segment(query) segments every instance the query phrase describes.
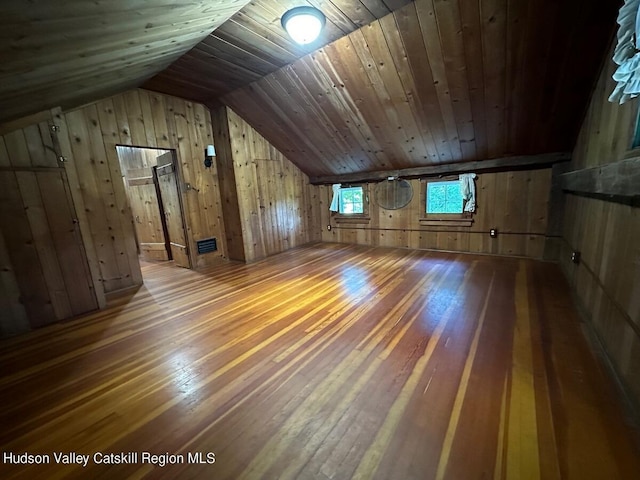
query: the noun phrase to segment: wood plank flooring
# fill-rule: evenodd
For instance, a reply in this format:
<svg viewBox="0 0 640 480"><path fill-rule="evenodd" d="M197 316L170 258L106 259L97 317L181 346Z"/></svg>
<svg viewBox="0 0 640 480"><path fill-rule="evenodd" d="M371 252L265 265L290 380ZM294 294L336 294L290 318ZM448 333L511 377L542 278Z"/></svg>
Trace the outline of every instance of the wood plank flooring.
<svg viewBox="0 0 640 480"><path fill-rule="evenodd" d="M161 264L144 264L145 285L136 292L111 300L107 310L0 342L1 478L308 479L640 479L640 460L634 431L627 425L614 387L584 339L568 290L556 265L518 259L325 244L294 249L251 265L225 264L197 272ZM87 466L57 464L54 452L89 454ZM49 456L49 464L9 464L10 453ZM203 464L188 456L201 452ZM135 463L104 464L127 459Z"/></svg>

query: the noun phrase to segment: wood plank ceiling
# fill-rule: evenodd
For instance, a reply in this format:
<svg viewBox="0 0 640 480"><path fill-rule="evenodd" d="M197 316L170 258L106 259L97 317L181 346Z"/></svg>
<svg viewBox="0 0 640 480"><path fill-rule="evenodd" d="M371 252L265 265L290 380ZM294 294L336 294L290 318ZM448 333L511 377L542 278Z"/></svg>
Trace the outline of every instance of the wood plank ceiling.
<svg viewBox="0 0 640 480"><path fill-rule="evenodd" d="M619 1L591 0L359 0L310 0L194 1L140 0L47 2L22 0L1 5L0 121L56 105L67 108L142 84L146 88L214 106L222 102L231 107L311 177L418 167L507 156L571 150L603 55L613 32ZM317 6L327 15L327 26L320 40L307 47L293 45L280 26L280 16L290 7L302 4Z"/></svg>
<svg viewBox="0 0 640 480"><path fill-rule="evenodd" d="M597 72L614 29L617 3L594 0L567 0L559 3L551 0L480 0L474 1L418 0L246 86L223 96L223 100L311 177L419 167L441 163L462 162L507 156L572 150Z"/></svg>
<svg viewBox="0 0 640 480"><path fill-rule="evenodd" d="M79 0L50 1L44 0L0 1L0 121L7 120L57 106L67 107L74 106L139 86L146 80L167 67L247 4L249 0L97 0L93 1Z"/></svg>
<svg viewBox="0 0 640 480"><path fill-rule="evenodd" d="M145 88L188 98L207 103L225 94L259 79L293 62L299 58L368 24L411 2L410 0L323 0L315 1L297 0L253 0L239 12L209 35L203 41L161 73L144 84ZM327 22L319 38L309 45L301 46L291 40L281 25L281 17L287 10L297 6L314 6L325 14Z"/></svg>

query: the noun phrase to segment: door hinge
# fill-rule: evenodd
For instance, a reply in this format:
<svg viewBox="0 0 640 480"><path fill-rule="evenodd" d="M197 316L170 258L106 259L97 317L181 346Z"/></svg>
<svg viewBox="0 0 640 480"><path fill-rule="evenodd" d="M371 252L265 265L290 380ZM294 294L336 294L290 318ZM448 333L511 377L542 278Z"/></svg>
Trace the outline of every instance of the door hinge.
<svg viewBox="0 0 640 480"><path fill-rule="evenodd" d="M57 132L61 129L60 128L58 125L54 124L50 124L49 126L51 131L53 132Z"/></svg>
<svg viewBox="0 0 640 480"><path fill-rule="evenodd" d="M58 156L58 161L61 163L63 163L67 161L67 158L63 156Z"/></svg>

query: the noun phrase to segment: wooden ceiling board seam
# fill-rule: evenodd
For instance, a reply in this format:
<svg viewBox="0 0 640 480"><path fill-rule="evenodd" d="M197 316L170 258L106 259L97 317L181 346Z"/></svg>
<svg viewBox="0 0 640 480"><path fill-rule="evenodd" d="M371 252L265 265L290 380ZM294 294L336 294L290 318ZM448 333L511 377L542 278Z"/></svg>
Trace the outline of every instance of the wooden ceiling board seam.
<svg viewBox="0 0 640 480"><path fill-rule="evenodd" d="M360 30L370 52L373 64L385 87L391 103L398 110L398 120L405 134L406 144L411 145L410 158L422 157L423 161L432 161L435 156L437 160L437 154L431 145L427 146L423 138L412 110L409 104L410 102L399 74L395 66L391 51L384 35L380 21L375 21Z"/></svg>
<svg viewBox="0 0 640 480"><path fill-rule="evenodd" d="M166 78L162 78L162 73L145 82L145 88L149 90L155 91L167 94L171 94L166 87L170 85L173 94L188 100L192 100L203 101L200 99L208 98L211 91L200 83L194 83L184 78L176 78L173 76ZM178 95L179 92L183 92Z"/></svg>
<svg viewBox="0 0 640 480"><path fill-rule="evenodd" d="M228 17L226 9L224 14L218 13L214 15L204 16L199 9L189 9L188 14L172 11L160 15L156 14L136 15L135 12L126 11L97 16L91 19L71 19L64 17L49 20L45 22L36 22L12 24L0 29L0 39L12 39L16 37L22 42L30 39L55 41L59 39L66 39L70 41L87 39L97 41L104 37L111 36L123 36L126 40L132 33L143 34L153 29L168 31L179 31L182 25L207 25L212 30ZM100 32L100 38L95 37L95 32ZM232 8L227 12L233 12Z"/></svg>
<svg viewBox="0 0 640 480"><path fill-rule="evenodd" d="M332 23L346 35L358 27L356 23L352 21L350 17L337 6L334 1L322 0L309 0L308 3L312 6L320 10L325 16L328 22Z"/></svg>
<svg viewBox="0 0 640 480"><path fill-rule="evenodd" d="M461 17L457 1L434 0L434 9L438 26L438 31L449 91L449 95L457 127L458 137L461 147L463 159L468 160L476 159L477 155L475 141L473 120L469 95L469 82L467 76L461 21Z"/></svg>
<svg viewBox="0 0 640 480"><path fill-rule="evenodd" d="M287 114L283 113L278 117L281 119L286 116L287 120L291 121L296 125L298 132L298 144L304 145L306 149L312 152L318 163L323 164L331 157L339 169L339 159L336 163L337 157L340 157L340 152L334 150L335 144L330 141L322 141L320 129L322 126L315 123L315 119L308 114L295 112L301 105L296 102L292 102L293 104L292 108L287 109ZM292 92L287 92L277 80L277 75L273 74L265 78L261 85L265 92L274 102L278 100L278 106L286 105L286 102L291 101ZM278 75L287 68L277 72ZM296 115L290 115L292 111Z"/></svg>
<svg viewBox="0 0 640 480"><path fill-rule="evenodd" d="M361 2L368 11L377 19L379 19L391 13L391 10L386 6L384 1L380 0L361 0Z"/></svg>
<svg viewBox="0 0 640 480"><path fill-rule="evenodd" d="M378 68L378 62L374 57L364 35L364 30L372 28L371 24L355 32L350 35L355 48L354 50L359 57L371 85L375 91L387 120L385 127L389 129L390 136L393 129L395 135L401 135L400 142L400 147L404 154L403 158L411 159L417 157L428 158L427 152L423 145L421 149L411 138L412 131L417 132L417 127L410 125L409 119L404 119L399 110L395 105L389 91L390 85L385 81ZM406 105L407 100L406 97L397 99L401 105ZM413 117L410 111L409 116L412 121ZM417 153L414 149L418 148Z"/></svg>
<svg viewBox="0 0 640 480"><path fill-rule="evenodd" d="M206 34L207 30L198 26L191 30L183 31L180 39L168 38L166 32L158 32L152 35L145 36L144 41L129 40L125 41L121 39L112 42L103 38L100 44L75 43L67 42L60 44L50 43L45 50L40 49L38 60L35 67L32 59L23 57L10 60L0 65L0 73L8 72L13 73L34 68L40 65L57 62L60 58L71 57L75 59L89 59L92 55L108 53L115 57L118 52L125 52L132 48L141 47L147 48L158 41L164 40L170 44L174 44L178 41L184 43L185 38L190 40ZM0 47L0 56L17 52ZM20 52L28 56L28 51Z"/></svg>
<svg viewBox="0 0 640 480"><path fill-rule="evenodd" d="M387 161L382 165L377 168L395 168L405 157L404 151L395 143L386 130L379 113L383 108L378 98L370 94L374 90L366 79L367 77L362 64L356 52L350 36L347 36L333 44L329 45L325 48L331 58L331 62L344 81L346 92L350 89L359 95L354 100L359 113L368 127L379 141ZM368 101L362 100L366 94Z"/></svg>
<svg viewBox="0 0 640 480"><path fill-rule="evenodd" d="M341 12L355 25L356 29L368 24L376 19L374 16L361 1L355 0L333 0L330 2L317 2L326 4L329 3L333 4L337 10ZM351 33L352 30L346 33Z"/></svg>
<svg viewBox="0 0 640 480"><path fill-rule="evenodd" d="M395 70L399 78L407 100L407 104L413 115L419 134L423 141L431 162L439 163L441 156L438 150L439 142L436 142L427 119L419 97L416 93L416 87L402 39L400 36L396 22L396 15L390 15L380 20L380 27Z"/></svg>
<svg viewBox="0 0 640 480"><path fill-rule="evenodd" d="M488 158L488 152L485 109L484 86L484 70L480 24L480 14L478 2L470 2L462 0L458 0L458 6L460 11L465 61L469 82L470 105L473 122L473 127L477 158Z"/></svg>
<svg viewBox="0 0 640 480"><path fill-rule="evenodd" d="M322 77L326 78L331 88L337 93L328 96L329 100L339 113L345 116L349 120L344 120L348 123L350 131L355 131L359 142L368 154L369 161L373 163L372 167L389 161L389 157L370 128L358 107L356 102L351 96L345 85L345 81L337 70L326 52L326 47L315 53L312 57L314 63L315 69Z"/></svg>
<svg viewBox="0 0 640 480"><path fill-rule="evenodd" d="M417 0L415 4L419 22L423 36L429 62L433 76L436 94L439 103L443 121L454 160L461 160L463 157L458 129L452 104L442 50L439 30L433 0Z"/></svg>
<svg viewBox="0 0 640 480"><path fill-rule="evenodd" d="M28 73L22 73L12 76L10 82L3 74L3 92L10 93L46 83L49 78L61 69L66 73L57 77L57 83L63 83L81 77L108 70L126 70L138 63L137 59L144 59L145 63L172 57L178 58L182 52L178 44L167 43L169 45L161 44L151 48L139 47L134 47L141 52L132 55L111 59L113 53L106 53L86 59L73 58L63 62L58 62L38 68Z"/></svg>
<svg viewBox="0 0 640 480"><path fill-rule="evenodd" d="M440 104L435 88L433 76L424 41L414 2L410 6L394 12L394 16L407 59L411 72L407 77L412 80L416 79L420 81L414 84L414 98L418 101L421 108L420 112L424 113L425 123L429 128L436 142L436 148L439 152L439 162L452 162L455 158L449 141L449 137L444 123Z"/></svg>
<svg viewBox="0 0 640 480"><path fill-rule="evenodd" d="M274 64L269 62L264 59L257 56L250 52L244 50L238 46L229 43L223 39L215 36L215 32L199 44L196 48L228 61L240 61L244 64L249 66L254 72L266 75L280 68L280 65Z"/></svg>
<svg viewBox="0 0 640 480"><path fill-rule="evenodd" d="M521 63L523 62L526 33L526 26L528 15L528 2L523 2L516 0L507 0L506 20L506 35L505 62L506 66L505 91L506 106L505 131L507 135L507 151L512 151L517 142L518 135L517 126L521 120L519 116L522 112L518 107L521 101L519 85L521 81L515 73L521 69Z"/></svg>
<svg viewBox="0 0 640 480"><path fill-rule="evenodd" d="M308 49L292 41L285 30L278 25L274 28L247 15L242 12L238 12L233 18L233 22L243 27L248 31L259 36L272 44L285 51L293 57L297 58L308 53Z"/></svg>
<svg viewBox="0 0 640 480"><path fill-rule="evenodd" d="M290 143L297 146L303 146L303 149L298 149L300 155L304 154L313 156L315 161L321 164L325 164L326 158L314 145L309 143L307 138L300 129L298 125L274 102L272 97L261 86L254 82L252 90L256 97L253 101L257 104L262 104L267 106L269 111L275 112L277 120L283 125L286 125L288 133L282 143ZM298 160L292 158L295 163Z"/></svg>
<svg viewBox="0 0 640 480"><path fill-rule="evenodd" d="M509 125L506 124L506 98L505 94L506 84L505 76L507 75L506 63L506 37L507 31L504 4L505 0L489 0L481 4L481 16L482 45L483 49L483 63L485 67L485 105L487 110L488 156L492 158L500 156L509 152L506 134Z"/></svg>
<svg viewBox="0 0 640 480"><path fill-rule="evenodd" d="M319 92L314 95L318 106L327 117L343 140L348 146L351 158L355 161L357 168L369 168L373 166L370 159L371 152L370 147L355 123L345 118L341 112L344 107L339 101L336 95L332 95L333 84L312 57L304 57L299 61L290 66L301 81L308 85L314 85Z"/></svg>
<svg viewBox="0 0 640 480"><path fill-rule="evenodd" d="M294 86L294 90L299 89L302 95L316 116L322 121L318 122L332 139L331 144L337 146L335 158L341 158L343 163L348 162L342 168L346 170L350 170L358 166L357 162L351 155L351 148L341 135L339 129L330 118L329 114L325 110L316 100L310 89L313 82L309 82L309 78L301 79L293 65L283 68L283 72L291 81ZM296 62L297 65L302 62Z"/></svg>
<svg viewBox="0 0 640 480"><path fill-rule="evenodd" d="M183 4L193 5L197 4L203 13L210 10L211 1L203 0L196 2L192 0L129 0L125 2L103 1L88 2L84 0L79 0L59 2L52 2L48 0L29 1L31 8L25 9L25 1L16 1L8 2L2 8L4 15L0 19L0 25L21 21L26 22L58 15L66 18L81 19L103 15L108 15L114 12L122 12L154 10L167 7L178 8L184 8ZM235 4L247 4L249 1L236 1ZM230 2L222 2L228 4Z"/></svg>
<svg viewBox="0 0 640 480"><path fill-rule="evenodd" d="M291 52L269 41L260 35L250 31L245 27L230 19L224 26L217 29L215 34L219 37L230 43L237 44L244 50L266 59L272 63L276 63L282 66L291 63L297 59Z"/></svg>
<svg viewBox="0 0 640 480"><path fill-rule="evenodd" d="M71 106L72 100L76 96L85 102L92 99L84 96L84 94L93 90L97 92L111 92L107 95L112 95L120 91L124 91L137 85L146 79L149 66L145 64L137 69L131 69L127 72L131 78L124 78L116 71L116 79L112 78L113 74L103 74L94 76L63 85L48 86L35 90L31 90L20 95L13 96L3 103L3 113L12 112L19 113L25 102L37 100L38 104L50 108L60 106L65 109ZM101 98L106 95L102 93L96 93L96 98ZM166 67L166 62L157 62L160 67ZM13 104L19 107L15 110L10 110Z"/></svg>
<svg viewBox="0 0 640 480"><path fill-rule="evenodd" d="M250 70L246 69L241 66L233 64L221 59L214 59L209 55L201 51L192 50L181 57L184 61L185 67L192 68L195 66L202 68L202 72L209 75L215 75L220 71L220 67L225 68L224 72L228 72L237 78L244 79L245 84L255 81L262 77Z"/></svg>

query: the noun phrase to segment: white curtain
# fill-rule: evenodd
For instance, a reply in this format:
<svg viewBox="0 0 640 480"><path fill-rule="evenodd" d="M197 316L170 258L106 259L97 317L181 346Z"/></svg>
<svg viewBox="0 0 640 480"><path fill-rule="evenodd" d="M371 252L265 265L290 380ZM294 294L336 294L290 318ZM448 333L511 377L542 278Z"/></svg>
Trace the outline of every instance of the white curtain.
<svg viewBox="0 0 640 480"><path fill-rule="evenodd" d="M339 204L340 194L341 184L333 184L332 187L333 192L333 196L332 201L330 207L330 211L334 212L338 212L339 210Z"/></svg>
<svg viewBox="0 0 640 480"><path fill-rule="evenodd" d="M476 178L476 173L459 174L460 190L461 194L464 200L466 201L464 205L464 212L475 212L476 206L476 192L474 179Z"/></svg>
<svg viewBox="0 0 640 480"><path fill-rule="evenodd" d="M609 102L617 102L621 104L640 95L640 49L640 0L626 0L624 5L620 9L617 21L619 25L617 36L618 42L614 52L613 61L619 66L613 75L613 79L618 83L609 98Z"/></svg>

